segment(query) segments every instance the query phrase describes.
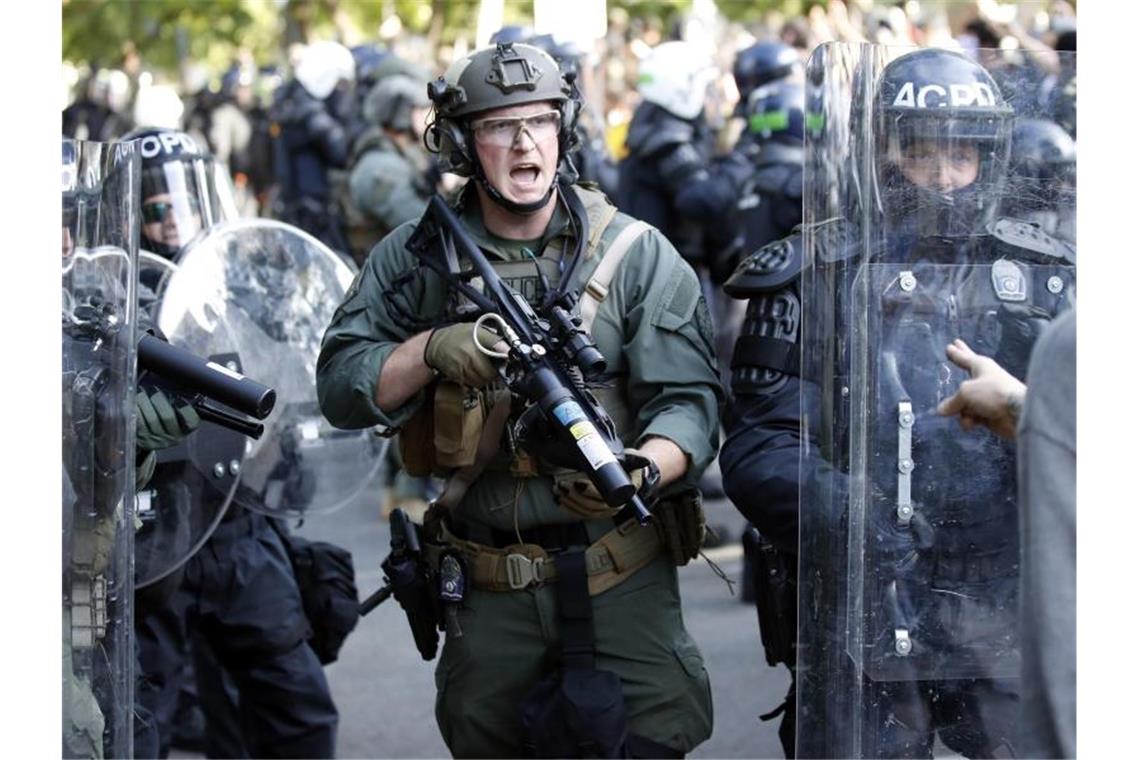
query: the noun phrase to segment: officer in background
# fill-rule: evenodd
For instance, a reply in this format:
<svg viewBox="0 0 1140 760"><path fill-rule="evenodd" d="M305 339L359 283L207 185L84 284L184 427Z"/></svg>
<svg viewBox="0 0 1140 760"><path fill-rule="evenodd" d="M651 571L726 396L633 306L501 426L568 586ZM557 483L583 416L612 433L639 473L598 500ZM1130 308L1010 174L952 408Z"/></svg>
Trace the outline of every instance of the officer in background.
<svg viewBox="0 0 1140 760"><path fill-rule="evenodd" d="M216 161L226 168L233 182L235 198L244 216L257 216L256 200L250 178L253 171L253 156L250 151L254 127L250 115L255 105L253 89L255 73L251 66L235 62L223 76L217 102L210 116L209 148Z"/></svg>
<svg viewBox="0 0 1140 760"><path fill-rule="evenodd" d="M802 60L796 49L782 42L776 41L761 41L739 51L733 64L733 77L739 94L739 98L734 115L748 118L747 109L751 102L751 98L757 91L779 82L802 83L804 69Z"/></svg>
<svg viewBox="0 0 1140 760"><path fill-rule="evenodd" d="M400 74L425 83L431 78L430 72L422 67L387 50L379 43L354 46L351 50L355 63L355 78L352 101L353 105L348 130L350 145L355 145L365 132L369 131L376 125L365 116L365 102L376 85L386 77L396 74Z"/></svg>
<svg viewBox="0 0 1140 760"><path fill-rule="evenodd" d="M800 223L802 215L804 92L801 85L779 80L753 89L746 107L747 127L731 154L710 164L708 179L695 187L703 195L709 207L705 213L716 214L727 207L735 210L717 226L731 231L732 244L720 248L718 255L709 261L711 282L717 285L724 283L735 268L744 252L752 252L787 235ZM733 352L745 315L744 304L718 291L714 317L717 328L717 349L724 380L728 384L735 358ZM734 296L730 287L726 294Z"/></svg>
<svg viewBox="0 0 1140 760"><path fill-rule="evenodd" d="M714 288L732 271L732 263L739 255L742 243L734 208L754 170L748 160L735 151L714 160L715 138L705 116L708 90L718 75L712 60L689 42L671 41L656 46L639 66L639 91L644 99L635 110L626 138L627 156L619 165L619 190L616 202L622 211L656 226L698 274L711 309L716 344L729 343L733 325L740 322L731 312L733 304ZM711 498L724 496L717 478L711 473L701 483L702 492ZM728 375L727 354L718 351L722 380ZM710 540L723 540L725 534L718 529L709 532Z"/></svg>
<svg viewBox="0 0 1140 760"><path fill-rule="evenodd" d="M735 234L723 232L725 222L751 172L751 166L740 157L731 157L718 174L729 182L710 182L709 165L713 158L714 137L705 117L706 92L718 74L710 58L685 41L670 41L656 46L639 67L639 91L643 99L633 114L625 143L629 153L619 166L618 206L633 217L647 221L662 231L690 265L701 271L736 247Z"/></svg>
<svg viewBox="0 0 1140 760"><path fill-rule="evenodd" d="M753 176L738 204L744 235L744 251L751 252L788 235L802 220L804 152L804 90L801 85L785 82L779 82L754 91L750 96L746 107L747 127L736 148L749 159L755 170Z"/></svg>
<svg viewBox="0 0 1140 760"><path fill-rule="evenodd" d="M300 228L346 256L349 250L342 219L334 206L328 173L330 169L344 169L349 156L348 123L355 69L351 53L339 43L324 41L311 44L304 50L294 72L294 79L285 85L270 113L275 129L274 162L279 191L275 216L282 221Z"/></svg>
<svg viewBox="0 0 1140 760"><path fill-rule="evenodd" d="M760 620L769 661L797 662L795 702L789 696L780 733L786 754L811 757L931 757L935 737L966 757L1014 756L1018 710L1016 663L1018 540L1013 452L1007 445L966 435L936 414L937 401L957 385L942 348L959 336L1023 375L1030 345L1043 324L1072 303L1073 249L1025 224L997 217L1006 183L1014 113L985 69L956 53L932 49L909 53L886 65L874 81L873 109L867 113L856 52L838 46L813 58L831 77L856 70L854 81L831 86L831 93L850 88L850 149L814 173L820 187L805 188L805 210L812 210L803 232L767 246L744 260L728 284L750 300L733 380L735 422L720 455L727 494L783 557L781 572L790 579L799 554L799 627L794 620L794 585ZM845 126L837 118L814 149L825 153L841 144Z"/></svg>
<svg viewBox="0 0 1140 760"><path fill-rule="evenodd" d="M159 720L162 748L169 746L171 726L163 716L173 716L188 632L207 726L206 751L211 756L277 757L282 756L333 757L338 717L321 664L306 641L309 630L292 565L281 538L266 516L233 504L203 547L186 562L182 584L175 598L139 613L136 623L145 687L140 689L140 699ZM209 224L220 220L212 159L201 152L188 134L170 130L142 130L131 135L139 143L142 160L142 246L176 262L187 244ZM219 666L232 681L238 696L236 706L216 684Z"/></svg>
<svg viewBox="0 0 1140 760"><path fill-rule="evenodd" d="M124 72L110 69L96 69L78 88L79 94L75 101L62 111L62 136L80 140L107 142L117 139L129 131L133 125L126 114L129 97L129 80Z"/></svg>
<svg viewBox="0 0 1140 760"><path fill-rule="evenodd" d="M401 74L393 74L382 79L372 88L363 104L364 117L369 126L354 145L350 159L348 184L351 202L346 209L351 250L356 266L362 266L371 248L400 224L419 217L437 186L439 174L422 144L430 103L426 93L426 83Z"/></svg>
<svg viewBox="0 0 1140 760"><path fill-rule="evenodd" d="M702 518L692 486L715 452L719 393L708 313L696 276L661 234L617 212L600 193L571 184L565 161L572 149L580 97L549 56L532 46L504 44L470 53L430 86L436 114L427 139L449 171L472 177L456 204L456 216L505 281L537 303L558 283L580 291L593 276L590 301L598 307L589 330L613 374L587 385L608 412L627 451L620 458L635 484L660 483L653 527L643 527L603 502L585 474L561 468L511 445L510 401L493 363L474 343L471 322L462 320L443 280L420 267L405 246L417 225L403 224L376 246L325 334L316 375L322 411L333 425L354 430L378 424L401 429L401 445L446 476L456 472L449 463L481 449L492 453L470 484L454 479L425 520L423 539L433 563L461 561L469 580L463 603L448 603L447 638L436 671L436 717L444 739L454 756L518 756L543 751L559 757L611 751L639 757L680 757L711 733L712 702L701 655L682 622L675 570L699 549ZM559 652L569 641L577 645L562 664L589 663L566 675L605 683L568 696L574 704L557 704ZM534 715L547 710L599 709L611 731L591 719L577 726L557 720L563 743ZM601 541L628 559L624 572L592 559L588 571L575 562L598 555ZM415 437L427 417L437 435ZM497 422L479 422L489 408Z"/></svg>

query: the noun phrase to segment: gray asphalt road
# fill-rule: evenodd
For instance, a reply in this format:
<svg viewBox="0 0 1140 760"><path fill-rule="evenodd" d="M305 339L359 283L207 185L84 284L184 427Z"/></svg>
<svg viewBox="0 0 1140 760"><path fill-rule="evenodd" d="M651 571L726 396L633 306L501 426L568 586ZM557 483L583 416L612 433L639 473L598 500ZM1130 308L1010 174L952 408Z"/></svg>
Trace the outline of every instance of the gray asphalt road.
<svg viewBox="0 0 1140 760"><path fill-rule="evenodd" d="M337 754L344 758L383 757L417 758L449 756L434 721L434 662L423 662L416 651L401 609L389 602L363 619L345 644L338 661L326 669L341 716ZM762 723L756 717L779 704L788 687L787 670L768 668L763 659L754 608L729 595L727 585L700 559L680 570L685 622L705 656L714 694L715 722L713 736L690 755L703 758L781 757L776 721ZM297 531L304 536L335 542L353 552L361 597L381 586L380 562L388 551L388 525L379 519L380 484L377 480L352 504L334 513L310 516ZM740 579L742 560L737 545L744 520L726 500L706 504L709 523L725 527L732 541L709 554L731 579Z"/></svg>

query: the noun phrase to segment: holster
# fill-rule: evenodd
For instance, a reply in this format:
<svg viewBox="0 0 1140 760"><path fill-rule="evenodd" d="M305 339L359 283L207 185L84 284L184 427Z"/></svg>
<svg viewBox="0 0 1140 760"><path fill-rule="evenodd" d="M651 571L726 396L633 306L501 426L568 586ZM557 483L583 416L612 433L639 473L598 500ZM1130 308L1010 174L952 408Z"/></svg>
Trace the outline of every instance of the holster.
<svg viewBox="0 0 1140 760"><path fill-rule="evenodd" d="M408 554L398 558L390 554L381 565L384 575L393 588L393 594L405 612L418 650L425 661L434 659L438 646L439 638L438 628L442 617L439 607L439 601L432 580L432 571L423 555Z"/></svg>
<svg viewBox="0 0 1140 760"><path fill-rule="evenodd" d="M745 533L745 551L752 555L752 568L759 627L766 660L770 667L782 663L794 668L795 662L795 646L797 630L797 590L795 556L780 551L753 527Z"/></svg>

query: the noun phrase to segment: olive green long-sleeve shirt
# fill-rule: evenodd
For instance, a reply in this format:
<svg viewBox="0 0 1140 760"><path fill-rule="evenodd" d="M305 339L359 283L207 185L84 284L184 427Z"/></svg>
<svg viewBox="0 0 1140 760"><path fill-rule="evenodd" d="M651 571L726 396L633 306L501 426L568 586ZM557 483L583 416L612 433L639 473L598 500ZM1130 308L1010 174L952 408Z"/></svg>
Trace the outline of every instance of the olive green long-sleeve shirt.
<svg viewBox="0 0 1140 760"><path fill-rule="evenodd" d="M649 437L663 437L677 444L690 461L684 481L694 483L716 454L719 437L718 409L723 397L714 356L711 320L696 275L662 234L653 229L638 236L617 270L591 328L596 345L606 359L611 380L591 389L613 419L624 445L636 446ZM387 414L374 404L376 383L387 357L406 339L433 324L445 323L446 286L441 278L424 268L394 289L391 284L414 267L414 256L404 248L417 223L402 224L376 246L335 314L324 337L317 367L317 388L322 412L334 426L349 429L378 425L400 427L422 403L422 391ZM469 489L456 511L459 517L502 529L580 520L555 504L551 479L544 475L519 480L506 471L488 468ZM534 242L503 240L485 230L477 205L472 199L460 215L465 227L491 263L522 260L524 246L534 248ZM582 290L610 243L631 219L619 213L605 230L596 253L579 267L576 286ZM560 206L546 229L544 256L557 258L571 230L566 212ZM592 191L575 189L587 202Z"/></svg>

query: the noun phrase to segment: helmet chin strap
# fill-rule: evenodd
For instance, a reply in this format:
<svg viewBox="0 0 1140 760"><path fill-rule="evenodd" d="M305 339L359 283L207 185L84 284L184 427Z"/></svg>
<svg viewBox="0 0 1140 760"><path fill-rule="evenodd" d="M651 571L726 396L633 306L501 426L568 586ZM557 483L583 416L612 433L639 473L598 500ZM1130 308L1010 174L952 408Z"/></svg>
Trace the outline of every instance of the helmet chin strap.
<svg viewBox="0 0 1140 760"><path fill-rule="evenodd" d="M541 199L530 203L517 203L506 198L492 185L486 176L477 157L473 157L475 175L484 190L493 202L510 212L521 215L531 215L543 209L548 203L557 185L557 173Z"/></svg>

